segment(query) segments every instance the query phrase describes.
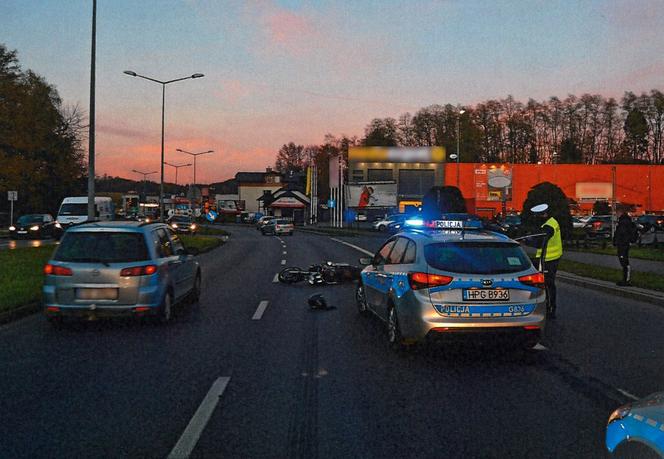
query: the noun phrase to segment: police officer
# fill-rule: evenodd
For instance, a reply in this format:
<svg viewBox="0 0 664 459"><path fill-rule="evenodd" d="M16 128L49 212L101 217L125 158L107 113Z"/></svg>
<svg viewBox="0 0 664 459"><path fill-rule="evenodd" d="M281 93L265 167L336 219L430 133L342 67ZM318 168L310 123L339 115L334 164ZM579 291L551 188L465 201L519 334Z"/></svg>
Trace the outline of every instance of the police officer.
<svg viewBox="0 0 664 459"><path fill-rule="evenodd" d="M563 247L560 226L557 220L553 217L549 215L549 208L548 204L541 204L531 208L531 212L540 217L544 222L541 228L546 235L546 239L543 245L544 253L542 253L542 248L538 249L536 256L541 259L542 268L544 275L547 294L547 317L552 318L556 318L556 289L555 280L559 261L563 253Z"/></svg>
<svg viewBox="0 0 664 459"><path fill-rule="evenodd" d="M631 286L631 270L629 260L629 255L630 243L636 242L638 235L638 229L630 217L624 212L619 218L617 226L614 233L613 244L616 246L620 264L623 271L623 280L616 284L620 286Z"/></svg>

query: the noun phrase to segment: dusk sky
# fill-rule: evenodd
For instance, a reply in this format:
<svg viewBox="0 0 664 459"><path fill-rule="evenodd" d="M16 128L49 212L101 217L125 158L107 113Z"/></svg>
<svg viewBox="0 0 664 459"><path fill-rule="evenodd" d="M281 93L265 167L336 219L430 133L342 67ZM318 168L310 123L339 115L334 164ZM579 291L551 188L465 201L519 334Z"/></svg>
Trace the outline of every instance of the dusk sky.
<svg viewBox="0 0 664 459"><path fill-rule="evenodd" d="M402 1L347 1L97 0L97 173L139 179L132 169L159 170L161 85L123 75L125 69L163 80L204 72L205 78L174 83L166 88L166 161L181 163L190 161L175 148L192 151L215 150L215 154L199 157L197 176L199 183L229 179L238 171L255 171L273 165L279 146L290 141L303 144L320 143L326 133L361 136L372 118L398 115L430 104L470 104L511 95L522 101L589 92L620 98L625 91L639 92L664 88L664 0ZM36 71L57 88L65 104L88 109L90 53L91 0L0 0L0 42L17 51L23 68ZM179 183L191 181L192 170L180 169ZM173 182L175 172L168 167L166 179Z"/></svg>

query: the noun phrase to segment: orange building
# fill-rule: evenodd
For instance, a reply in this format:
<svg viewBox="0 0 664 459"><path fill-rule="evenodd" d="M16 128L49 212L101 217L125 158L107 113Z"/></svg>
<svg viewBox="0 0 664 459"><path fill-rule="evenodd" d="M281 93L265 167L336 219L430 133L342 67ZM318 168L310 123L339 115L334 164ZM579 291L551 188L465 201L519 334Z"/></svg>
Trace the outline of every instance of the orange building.
<svg viewBox="0 0 664 459"><path fill-rule="evenodd" d="M664 165L597 165L575 164L509 164L445 163L444 185L459 186L463 194L475 207L475 212L488 216L500 212L502 208L503 194L506 198L506 207L508 211L520 211L530 189L537 184L543 182L550 182L560 187L567 197L577 202L579 213L589 214L596 200L605 200L610 202L614 197L617 203L634 205L638 214L649 212L664 213ZM504 186L508 181L503 178L508 178L511 185L504 188L497 188L491 185ZM615 197L613 192L615 184Z"/></svg>

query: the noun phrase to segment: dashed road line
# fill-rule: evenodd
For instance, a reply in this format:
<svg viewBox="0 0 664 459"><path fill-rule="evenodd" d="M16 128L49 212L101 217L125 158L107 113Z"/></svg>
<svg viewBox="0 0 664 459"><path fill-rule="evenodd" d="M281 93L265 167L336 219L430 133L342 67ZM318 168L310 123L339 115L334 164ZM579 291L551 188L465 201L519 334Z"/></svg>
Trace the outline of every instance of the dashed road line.
<svg viewBox="0 0 664 459"><path fill-rule="evenodd" d="M283 251L282 253L283 255L287 255L287 251Z"/></svg>
<svg viewBox="0 0 664 459"><path fill-rule="evenodd" d="M286 260L284 259L285 260L281 260L281 265L285 265L286 264Z"/></svg>
<svg viewBox="0 0 664 459"><path fill-rule="evenodd" d="M355 249L367 255L372 256L375 254L365 249L355 245L339 239L330 237L332 238L329 238L334 241L338 242L347 246Z"/></svg>
<svg viewBox="0 0 664 459"><path fill-rule="evenodd" d="M231 377L219 377L213 384L190 421L177 443L168 456L168 459L187 458L191 455L203 431L227 386Z"/></svg>
<svg viewBox="0 0 664 459"><path fill-rule="evenodd" d="M629 398L633 400L639 400L639 397L637 397L634 395L622 389L618 388L616 388L617 391Z"/></svg>
<svg viewBox="0 0 664 459"><path fill-rule="evenodd" d="M253 316L251 320L260 320L262 317L269 303L267 300L262 300L259 304L256 311Z"/></svg>
<svg viewBox="0 0 664 459"><path fill-rule="evenodd" d="M272 283L277 283L279 282L278 275L279 277L279 273L275 273L275 274L273 278Z"/></svg>
<svg viewBox="0 0 664 459"><path fill-rule="evenodd" d="M533 349L537 350L542 351L548 350L548 348L543 345L539 343L537 343L534 347Z"/></svg>

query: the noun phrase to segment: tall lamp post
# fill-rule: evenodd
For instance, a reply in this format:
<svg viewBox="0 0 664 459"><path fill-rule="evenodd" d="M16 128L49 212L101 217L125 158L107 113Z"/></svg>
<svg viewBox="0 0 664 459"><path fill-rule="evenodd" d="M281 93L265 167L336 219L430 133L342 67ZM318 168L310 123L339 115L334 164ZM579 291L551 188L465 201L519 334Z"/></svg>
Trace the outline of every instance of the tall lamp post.
<svg viewBox="0 0 664 459"><path fill-rule="evenodd" d="M132 169L132 172L134 172L138 174L143 175L143 182L144 186L143 187L144 196L147 200L146 189L146 177L149 175L157 173L157 171L145 172L134 169Z"/></svg>
<svg viewBox="0 0 664 459"><path fill-rule="evenodd" d="M466 111L460 108L456 121L456 138L457 142L456 149L456 159L457 165L456 169L457 181L457 189L460 185L460 164L459 166L460 158L460 118Z"/></svg>
<svg viewBox="0 0 664 459"><path fill-rule="evenodd" d="M193 169L194 201L196 198L196 193L195 191L197 183L196 180L196 160L198 156L206 154L210 154L214 152L215 151L211 150L200 152L194 153L181 149L176 149L176 151L190 155L194 157Z"/></svg>
<svg viewBox="0 0 664 459"><path fill-rule="evenodd" d="M97 1L93 0L92 23L91 58L90 89L89 114L88 171L88 194L87 215L89 221L93 221L96 217L95 194L95 94L96 72L96 11Z"/></svg>
<svg viewBox="0 0 664 459"><path fill-rule="evenodd" d="M124 73L130 76L142 78L162 85L162 105L161 128L161 167L160 190L159 203L160 215L160 220L163 221L164 211L164 202L163 197L164 193L163 189L164 181L164 131L165 109L165 89L166 85L172 83L189 79L192 79L204 77L204 75L200 73L196 73L189 76L165 81L158 80L153 78L138 74L133 71L126 70Z"/></svg>
<svg viewBox="0 0 664 459"><path fill-rule="evenodd" d="M178 165L167 162L164 162L165 165L168 165L175 168L176 173L175 178L175 184L177 187L178 181L178 172L179 168L183 167L187 167L193 165L190 163Z"/></svg>

